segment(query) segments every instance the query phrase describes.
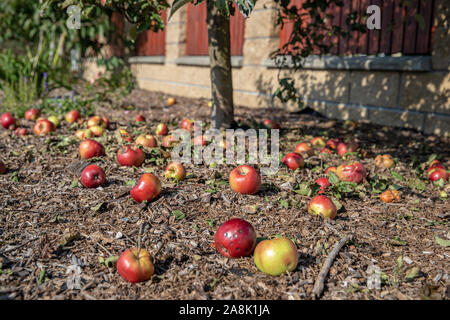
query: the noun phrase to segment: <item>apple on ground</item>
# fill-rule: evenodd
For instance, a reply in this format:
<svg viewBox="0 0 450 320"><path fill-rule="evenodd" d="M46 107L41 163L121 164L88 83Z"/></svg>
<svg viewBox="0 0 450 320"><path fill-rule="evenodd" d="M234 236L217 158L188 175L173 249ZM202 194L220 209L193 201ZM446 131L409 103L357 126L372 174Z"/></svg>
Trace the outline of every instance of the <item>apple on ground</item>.
<svg viewBox="0 0 450 320"><path fill-rule="evenodd" d="M65 121L70 124L74 123L79 120L81 116L79 111L77 110L70 110L65 116Z"/></svg>
<svg viewBox="0 0 450 320"><path fill-rule="evenodd" d="M324 149L321 149L320 153L323 154L327 154L332 155L332 153L331 149L327 148L322 148Z"/></svg>
<svg viewBox="0 0 450 320"><path fill-rule="evenodd" d="M104 156L105 154L105 150L102 144L101 144L95 140L87 139L80 143L79 150L80 156L84 159L91 159L89 158Z"/></svg>
<svg viewBox="0 0 450 320"><path fill-rule="evenodd" d="M322 137L313 137L315 138L311 139L310 144L315 148L324 148L326 146L326 142L324 138Z"/></svg>
<svg viewBox="0 0 450 320"><path fill-rule="evenodd" d="M315 182L320 186L320 190L319 190L318 194L322 194L325 190L325 189L331 185L327 177L322 177L315 180Z"/></svg>
<svg viewBox="0 0 450 320"><path fill-rule="evenodd" d="M25 128L17 128L14 133L15 133L16 136L26 136L28 134L28 130Z"/></svg>
<svg viewBox="0 0 450 320"><path fill-rule="evenodd" d="M263 122L266 127L268 127L272 129L280 129L280 125L276 122L270 119L265 119L267 120L263 120L265 121Z"/></svg>
<svg viewBox="0 0 450 320"><path fill-rule="evenodd" d="M168 133L168 128L166 124L164 123L160 123L160 125L159 123L156 129L155 132L158 136L159 135L166 136Z"/></svg>
<svg viewBox="0 0 450 320"><path fill-rule="evenodd" d="M105 131L104 127L103 127L99 125L94 125L96 126L92 126L87 130L89 130L95 135L93 136L99 137L103 135Z"/></svg>
<svg viewBox="0 0 450 320"><path fill-rule="evenodd" d="M375 165L379 167L383 167L389 169L393 167L394 166L394 162L391 155L387 154L383 154L385 155L377 155L375 158Z"/></svg>
<svg viewBox="0 0 450 320"><path fill-rule="evenodd" d="M176 99L172 97L169 97L167 100L167 105L170 106L174 105L176 103Z"/></svg>
<svg viewBox="0 0 450 320"><path fill-rule="evenodd" d="M350 182L359 183L365 178L367 174L366 170L362 164L358 162L355 162L348 165L342 165L338 166L337 171L336 173L340 180Z"/></svg>
<svg viewBox="0 0 450 320"><path fill-rule="evenodd" d="M25 112L25 119L31 121L35 121L40 115L40 110L37 108L31 108Z"/></svg>
<svg viewBox="0 0 450 320"><path fill-rule="evenodd" d="M149 280L154 273L155 270L150 253L146 250L142 248L131 248L123 252L118 258L116 267L118 272L122 278L128 282L133 283L143 282Z"/></svg>
<svg viewBox="0 0 450 320"><path fill-rule="evenodd" d="M333 219L335 218L337 213L337 209L335 205L331 199L326 196L322 195L318 195L318 196L313 197L309 203L307 209L308 213L315 215L320 215L324 218L328 218Z"/></svg>
<svg viewBox="0 0 450 320"><path fill-rule="evenodd" d="M209 101L208 102L208 107L211 108L212 108L213 104L213 101L211 100Z"/></svg>
<svg viewBox="0 0 450 320"><path fill-rule="evenodd" d="M146 120L144 116L140 114L139 114L135 116L134 120L137 122L145 122Z"/></svg>
<svg viewBox="0 0 450 320"><path fill-rule="evenodd" d="M338 155L342 156L349 152L356 152L358 148L358 144L354 141L353 140L346 143L342 142L338 144L337 149L337 151Z"/></svg>
<svg viewBox="0 0 450 320"><path fill-rule="evenodd" d="M337 173L337 168L334 166L330 166L332 167L328 167L325 171L325 175L326 174L328 175L330 171L335 172L333 173Z"/></svg>
<svg viewBox="0 0 450 320"><path fill-rule="evenodd" d="M33 128L33 132L37 135L39 136L41 135L45 135L51 132L55 131L55 126L53 123L46 119L41 119L36 122Z"/></svg>
<svg viewBox="0 0 450 320"><path fill-rule="evenodd" d="M144 200L149 202L157 198L161 191L161 185L160 181L157 176L151 173L144 173L140 178L136 186L131 189L130 194L133 199L139 203L142 203Z"/></svg>
<svg viewBox="0 0 450 320"><path fill-rule="evenodd" d="M120 165L125 166L133 166L138 167L142 165L145 159L145 155L143 151L138 147L134 147L130 145L128 145L119 149L117 153L117 160Z"/></svg>
<svg viewBox="0 0 450 320"><path fill-rule="evenodd" d="M189 119L183 119L180 125L181 128L186 130L190 131L192 130L194 125L194 121Z"/></svg>
<svg viewBox="0 0 450 320"><path fill-rule="evenodd" d="M87 125L87 127L90 128L94 126L100 126L104 128L104 129L108 128L109 124L109 120L108 122L106 118L103 118L99 116L93 116L88 120Z"/></svg>
<svg viewBox="0 0 450 320"><path fill-rule="evenodd" d="M115 132L115 136L117 139L119 143L124 142L129 142L129 143L133 142L133 140L131 136L126 130L122 128L118 128Z"/></svg>
<svg viewBox="0 0 450 320"><path fill-rule="evenodd" d="M53 123L55 127L59 127L60 126L60 122L59 118L55 115L51 115L47 120Z"/></svg>
<svg viewBox="0 0 450 320"><path fill-rule="evenodd" d="M274 239L261 241L256 247L254 251L254 260L255 264L260 271L273 276L278 276L287 272L287 271L292 272L297 267L298 261L298 253L296 245L288 238L281 237Z"/></svg>
<svg viewBox="0 0 450 320"><path fill-rule="evenodd" d="M136 145L141 145L148 148L153 148L158 146L158 144L156 138L152 135L145 134L147 135L142 135L138 136L135 142Z"/></svg>
<svg viewBox="0 0 450 320"><path fill-rule="evenodd" d="M380 194L380 199L383 201L387 203L390 203L396 201L400 201L400 196L397 190L387 190Z"/></svg>
<svg viewBox="0 0 450 320"><path fill-rule="evenodd" d="M216 232L214 238L215 246L219 253L224 256L230 258L236 258L248 256L253 252L256 244L256 233L252 225L243 219L235 218L222 223Z"/></svg>
<svg viewBox="0 0 450 320"><path fill-rule="evenodd" d="M166 148L170 148L173 147L178 144L178 140L171 135L168 135L164 137L162 142L162 146Z"/></svg>
<svg viewBox="0 0 450 320"><path fill-rule="evenodd" d="M181 163L175 162L170 162L167 166L164 173L166 178L173 179L179 181L183 181L186 177L186 172L184 167Z"/></svg>
<svg viewBox="0 0 450 320"><path fill-rule="evenodd" d="M261 179L260 175L257 170L250 166L246 165L242 165L232 170L229 176L229 182L232 189L236 192L242 194L254 194L258 192L261 186Z"/></svg>
<svg viewBox="0 0 450 320"><path fill-rule="evenodd" d="M1 161L0 162L0 174L2 174L6 173L6 169L7 169L5 164Z"/></svg>
<svg viewBox="0 0 450 320"><path fill-rule="evenodd" d="M442 178L443 180L447 181L449 177L449 176L448 172L444 169L437 167L433 168L428 172L428 179L433 182L438 180Z"/></svg>
<svg viewBox="0 0 450 320"><path fill-rule="evenodd" d="M292 170L296 170L298 168L303 168L304 166L304 161L303 157L299 154L294 152L290 152L283 157L282 162L284 164L290 169Z"/></svg>
<svg viewBox="0 0 450 320"><path fill-rule="evenodd" d="M428 172L429 172L433 169L436 168L446 169L446 168L442 163L438 161L439 162L435 162L436 160L430 165L430 166L427 171Z"/></svg>
<svg viewBox="0 0 450 320"><path fill-rule="evenodd" d="M8 112L6 112L2 114L0 120L1 118L1 123L3 127L3 128L12 130L16 129L16 120L13 115L12 115Z"/></svg>
<svg viewBox="0 0 450 320"><path fill-rule="evenodd" d="M94 135L90 129L80 129L75 132L75 136L81 140L89 139L93 137Z"/></svg>
<svg viewBox="0 0 450 320"><path fill-rule="evenodd" d="M327 147L333 150L336 150L338 145L342 142L341 140L336 138L332 138L327 141Z"/></svg>
<svg viewBox="0 0 450 320"><path fill-rule="evenodd" d="M205 146L207 145L207 141L205 137L201 135L199 135L194 138L193 137L192 144L194 145L201 146Z"/></svg>
<svg viewBox="0 0 450 320"><path fill-rule="evenodd" d="M104 184L105 180L106 180L106 176L102 168L97 165L93 164L86 167L85 167L82 173L80 178L81 182L85 187L90 188L96 188Z"/></svg>
<svg viewBox="0 0 450 320"><path fill-rule="evenodd" d="M294 152L301 154L304 154L310 157L314 155L314 151L313 148L307 143L303 142L296 145Z"/></svg>

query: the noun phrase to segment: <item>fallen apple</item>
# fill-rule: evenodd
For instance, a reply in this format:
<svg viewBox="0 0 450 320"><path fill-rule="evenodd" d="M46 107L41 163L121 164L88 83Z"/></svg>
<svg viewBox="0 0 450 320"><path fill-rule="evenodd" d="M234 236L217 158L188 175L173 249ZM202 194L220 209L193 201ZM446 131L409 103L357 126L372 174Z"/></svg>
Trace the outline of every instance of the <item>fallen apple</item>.
<svg viewBox="0 0 450 320"><path fill-rule="evenodd" d="M175 162L170 162L167 166L164 173L166 178L175 180L180 181L184 180L186 177L186 172L184 167L181 163Z"/></svg>
<svg viewBox="0 0 450 320"><path fill-rule="evenodd" d="M1 123L3 127L3 128L12 130L16 129L16 120L13 115L12 115L8 112L6 112L2 114L0 120L1 118Z"/></svg>
<svg viewBox="0 0 450 320"><path fill-rule="evenodd" d="M94 164L86 166L82 172L80 180L83 185L88 188L96 188L104 184L105 180L106 180L106 176L102 168L97 165Z"/></svg>
<svg viewBox="0 0 450 320"><path fill-rule="evenodd" d="M436 181L442 178L443 180L447 181L449 176L447 171L444 169L437 167L436 168L432 168L432 170L428 172L428 179L431 181Z"/></svg>
<svg viewBox="0 0 450 320"><path fill-rule="evenodd" d="M335 205L331 199L326 196L322 195L318 195L318 196L313 197L309 203L307 209L308 213L315 215L320 215L324 218L328 218L333 219L335 218L337 213L337 209Z"/></svg>
<svg viewBox="0 0 450 320"><path fill-rule="evenodd" d="M396 201L400 201L400 196L397 190L387 190L380 194L380 199L383 201L387 203L390 203Z"/></svg>
<svg viewBox="0 0 450 320"><path fill-rule="evenodd" d="M40 115L40 110L37 108L32 108L28 110L27 110L24 115L25 119L31 121L35 121Z"/></svg>
<svg viewBox="0 0 450 320"><path fill-rule="evenodd" d="M60 120L56 115L52 115L50 116L49 116L47 120L53 123L55 127L56 128L60 126Z"/></svg>
<svg viewBox="0 0 450 320"><path fill-rule="evenodd" d="M164 137L162 142L162 146L166 148L170 148L173 147L178 144L178 140L171 135L168 135Z"/></svg>
<svg viewBox="0 0 450 320"><path fill-rule="evenodd" d="M353 140L346 143L342 142L339 143L337 147L337 151L338 155L342 156L350 152L356 152L358 148L358 144L354 141Z"/></svg>
<svg viewBox="0 0 450 320"><path fill-rule="evenodd" d="M164 123L160 123L160 125L159 123L156 129L155 132L158 136L159 135L166 136L168 133L168 128L166 124Z"/></svg>
<svg viewBox="0 0 450 320"><path fill-rule="evenodd" d="M174 105L176 103L176 99L172 97L169 97L167 100L167 105L170 106Z"/></svg>
<svg viewBox="0 0 450 320"><path fill-rule="evenodd" d="M83 159L91 159L89 158L104 156L105 154L105 150L102 144L94 140L88 139L86 139L80 143L79 149L79 153L80 155Z"/></svg>
<svg viewBox="0 0 450 320"><path fill-rule="evenodd" d="M315 180L315 182L320 186L320 190L319 190L318 194L322 194L325 190L325 189L331 185L327 177L322 177Z"/></svg>
<svg viewBox="0 0 450 320"><path fill-rule="evenodd" d="M328 148L325 148L321 149L320 153L323 154L327 154L332 155L332 150Z"/></svg>
<svg viewBox="0 0 450 320"><path fill-rule="evenodd" d="M250 166L246 165L242 165L232 170L229 176L229 183L231 187L235 192L243 194L254 194L258 192L261 186L261 178L257 170Z"/></svg>
<svg viewBox="0 0 450 320"><path fill-rule="evenodd" d="M91 126L88 130L90 130L93 134L94 136L99 137L103 135L105 131L104 127L97 125L93 125L95 126Z"/></svg>
<svg viewBox="0 0 450 320"><path fill-rule="evenodd" d="M107 128L108 128L109 123L106 118L103 118L99 116L92 116L88 121L87 123L87 127L90 128L94 126L100 126L106 129Z"/></svg>
<svg viewBox="0 0 450 320"><path fill-rule="evenodd" d="M325 174L329 175L330 170L331 171L335 173L337 172L337 168L334 166L330 166L332 167L328 167L325 171Z"/></svg>
<svg viewBox="0 0 450 320"><path fill-rule="evenodd" d="M133 199L139 203L142 203L144 200L149 202L157 198L161 191L161 185L160 181L157 176L151 173L144 173L140 178L138 184L131 189L130 194Z"/></svg>
<svg viewBox="0 0 450 320"><path fill-rule="evenodd" d="M280 129L280 125L276 122L270 119L266 119L263 123L266 127L268 127L272 129Z"/></svg>
<svg viewBox="0 0 450 320"><path fill-rule="evenodd" d="M46 119L37 120L33 128L33 132L37 135L39 136L41 135L45 135L51 132L55 131L55 126L53 123Z"/></svg>
<svg viewBox="0 0 450 320"><path fill-rule="evenodd" d="M146 120L144 116L140 114L139 114L135 116L134 120L137 122L145 122Z"/></svg>
<svg viewBox="0 0 450 320"><path fill-rule="evenodd" d="M303 168L304 166L304 161L303 157L299 154L294 152L291 152L289 153L283 157L282 162L285 165L290 169L293 170L295 170L299 168Z"/></svg>
<svg viewBox="0 0 450 320"><path fill-rule="evenodd" d="M136 145L141 145L148 148L153 148L158 146L158 144L156 138L152 135L148 135L148 134L146 135L142 135L138 136L135 142Z"/></svg>
<svg viewBox="0 0 450 320"><path fill-rule="evenodd" d="M183 119L180 125L181 128L186 130L190 131L192 130L194 125L194 121L189 119Z"/></svg>
<svg viewBox="0 0 450 320"><path fill-rule="evenodd" d="M333 150L336 150L338 145L342 142L341 140L336 138L333 138L328 140L326 146L327 144L327 147Z"/></svg>
<svg viewBox="0 0 450 320"><path fill-rule="evenodd" d="M199 135L194 138L193 137L192 144L194 145L201 146L205 146L207 145L207 141L205 137L201 135Z"/></svg>
<svg viewBox="0 0 450 320"><path fill-rule="evenodd" d="M128 282L133 283L143 282L149 280L154 273L155 270L150 253L146 250L142 248L131 248L123 252L118 258L116 267L119 274L124 279Z"/></svg>
<svg viewBox="0 0 450 320"><path fill-rule="evenodd" d="M357 162L347 165L342 165L338 166L337 171L336 173L340 180L350 182L359 183L366 177L367 173L364 167L361 163Z"/></svg>
<svg viewBox="0 0 450 320"><path fill-rule="evenodd" d="M296 245L289 239L283 237L270 240L263 240L257 245L254 251L254 260L255 264L260 271L273 276L278 276L285 273L294 271L298 263L298 253Z"/></svg>
<svg viewBox="0 0 450 320"><path fill-rule="evenodd" d="M117 161L120 165L125 166L133 166L138 167L142 165L145 159L145 155L143 151L138 147L133 147L129 145L126 146L121 148L120 148L117 153Z"/></svg>
<svg viewBox="0 0 450 320"><path fill-rule="evenodd" d="M314 151L312 147L307 143L303 142L304 143L299 143L295 148L295 152L300 154L304 154L310 157L314 155Z"/></svg>
<svg viewBox="0 0 450 320"><path fill-rule="evenodd" d="M387 154L383 154L385 155L378 155L376 156L374 161L376 166L381 167L383 167L389 169L393 167L394 166L394 162L391 155Z"/></svg>
<svg viewBox="0 0 450 320"><path fill-rule="evenodd" d="M81 140L89 139L93 137L94 135L90 129L80 129L75 132L75 136Z"/></svg>
<svg viewBox="0 0 450 320"><path fill-rule="evenodd" d="M17 128L14 133L15 133L16 136L26 136L28 134L28 130L25 128Z"/></svg>
<svg viewBox="0 0 450 320"><path fill-rule="evenodd" d="M215 234L214 240L216 248L221 255L230 258L237 258L250 255L255 247L256 243L256 234L252 225L243 219L235 218L224 222L218 229Z"/></svg>
<svg viewBox="0 0 450 320"><path fill-rule="evenodd" d="M79 120L81 116L79 111L77 110L70 110L65 116L65 121L70 124L74 123Z"/></svg>
<svg viewBox="0 0 450 320"><path fill-rule="evenodd" d="M310 144L315 148L323 148L327 145L325 139L322 137L316 137L312 139L311 138Z"/></svg>

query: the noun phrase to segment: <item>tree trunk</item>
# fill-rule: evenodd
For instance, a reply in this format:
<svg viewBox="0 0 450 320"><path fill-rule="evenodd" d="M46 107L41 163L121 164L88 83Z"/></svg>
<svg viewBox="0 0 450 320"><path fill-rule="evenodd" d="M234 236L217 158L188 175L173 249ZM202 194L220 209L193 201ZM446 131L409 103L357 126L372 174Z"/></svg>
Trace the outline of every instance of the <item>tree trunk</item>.
<svg viewBox="0 0 450 320"><path fill-rule="evenodd" d="M230 21L229 17L222 15L214 4L215 0L207 0L207 18L210 64L211 84L213 103L211 117L213 128L232 128L234 117L232 74L230 48Z"/></svg>

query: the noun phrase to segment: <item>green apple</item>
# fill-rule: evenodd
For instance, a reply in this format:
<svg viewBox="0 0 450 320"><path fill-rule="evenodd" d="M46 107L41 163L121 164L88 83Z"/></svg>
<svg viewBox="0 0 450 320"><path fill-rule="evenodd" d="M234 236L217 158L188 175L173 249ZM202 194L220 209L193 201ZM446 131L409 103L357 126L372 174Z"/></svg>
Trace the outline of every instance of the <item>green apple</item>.
<svg viewBox="0 0 450 320"><path fill-rule="evenodd" d="M254 261L258 269L263 272L273 276L277 276L289 271L293 271L296 267L298 263L298 254L296 245L288 238L278 238L271 240L263 240L257 245L254 251Z"/></svg>
<svg viewBox="0 0 450 320"><path fill-rule="evenodd" d="M60 123L60 121L58 117L54 115L48 117L48 121L52 122L55 126L55 127L59 127Z"/></svg>

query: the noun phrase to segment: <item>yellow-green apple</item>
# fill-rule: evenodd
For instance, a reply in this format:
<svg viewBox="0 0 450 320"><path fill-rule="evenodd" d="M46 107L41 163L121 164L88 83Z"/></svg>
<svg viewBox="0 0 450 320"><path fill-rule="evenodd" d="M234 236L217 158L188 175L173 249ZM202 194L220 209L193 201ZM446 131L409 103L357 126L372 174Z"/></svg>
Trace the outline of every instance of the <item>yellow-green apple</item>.
<svg viewBox="0 0 450 320"><path fill-rule="evenodd" d="M385 155L378 155L376 156L374 161L376 166L388 168L389 169L393 167L394 166L394 162L391 155L387 154L383 154Z"/></svg>
<svg viewBox="0 0 450 320"><path fill-rule="evenodd" d="M169 97L167 100L167 105L170 106L174 105L176 103L176 99L172 97Z"/></svg>
<svg viewBox="0 0 450 320"><path fill-rule="evenodd" d="M93 116L88 120L87 125L87 127L90 128L94 126L100 126L106 129L107 127L108 129L108 122L104 120L107 118L103 118L99 116Z"/></svg>
<svg viewBox="0 0 450 320"><path fill-rule="evenodd" d="M315 138L311 139L310 144L315 148L322 148L326 146L326 142L323 137L313 137Z"/></svg>
<svg viewBox="0 0 450 320"><path fill-rule="evenodd" d="M78 110L70 110L65 116L65 121L70 124L75 123L81 116Z"/></svg>
<svg viewBox="0 0 450 320"><path fill-rule="evenodd" d="M81 140L89 139L93 137L94 135L90 129L80 129L75 132L75 136Z"/></svg>
<svg viewBox="0 0 450 320"><path fill-rule="evenodd" d="M181 163L175 162L170 162L167 166L164 173L166 178L173 179L179 181L180 181L184 180L186 176L186 172L184 167Z"/></svg>
<svg viewBox="0 0 450 320"><path fill-rule="evenodd" d="M322 195L318 195L318 196L313 197L309 203L308 208L307 206L308 213L315 215L320 215L324 218L328 218L333 219L336 217L337 209L335 205L331 199L326 196Z"/></svg>
<svg viewBox="0 0 450 320"><path fill-rule="evenodd" d="M82 172L80 180L83 185L88 188L96 188L104 184L105 180L106 180L106 176L102 168L97 165L94 164L86 166Z"/></svg>
<svg viewBox="0 0 450 320"><path fill-rule="evenodd" d="M148 148L152 148L157 147L158 144L156 138L152 135L145 134L147 135L142 135L138 136L135 142L136 145L141 145Z"/></svg>
<svg viewBox="0 0 450 320"><path fill-rule="evenodd" d="M79 150L80 156L84 159L91 159L89 158L104 156L105 154L105 150L102 144L101 144L95 140L87 139L80 143Z"/></svg>
<svg viewBox="0 0 450 320"><path fill-rule="evenodd" d="M6 112L1 115L1 123L3 127L3 128L12 130L16 129L16 120L13 115L12 115L8 112Z"/></svg>
<svg viewBox="0 0 450 320"><path fill-rule="evenodd" d="M162 146L166 148L170 148L178 144L178 140L171 135L168 135L164 137L162 142Z"/></svg>
<svg viewBox="0 0 450 320"><path fill-rule="evenodd" d="M431 169L428 173L428 179L431 181L436 181L442 178L444 181L448 180L448 176L449 176L446 170L446 169L441 168L437 167L433 167L435 168L431 168Z"/></svg>
<svg viewBox="0 0 450 320"><path fill-rule="evenodd" d="M87 130L89 130L95 135L93 136L99 137L103 135L105 131L104 127L97 125L93 126L92 126Z"/></svg>
<svg viewBox="0 0 450 320"><path fill-rule="evenodd" d="M256 244L256 233L252 225L243 219L235 218L227 221L221 225L216 232L214 238L215 246L219 253L224 256L230 258L236 258L248 256L253 252Z"/></svg>
<svg viewBox="0 0 450 320"><path fill-rule="evenodd" d="M296 170L298 168L303 168L304 166L304 161L303 157L299 154L294 152L291 152L289 153L283 157L282 162L284 164L289 168L292 170Z"/></svg>
<svg viewBox="0 0 450 320"><path fill-rule="evenodd" d="M55 127L59 127L60 126L60 122L59 118L55 115L50 115L52 116L49 116L47 120L53 123Z"/></svg>
<svg viewBox="0 0 450 320"><path fill-rule="evenodd" d="M35 121L40 115L40 110L37 108L31 108L25 112L25 119L31 121Z"/></svg>
<svg viewBox="0 0 450 320"><path fill-rule="evenodd" d="M270 119L265 119L267 120L264 120L263 124L267 127L268 127L272 129L280 129L280 125L276 122Z"/></svg>
<svg viewBox="0 0 450 320"><path fill-rule="evenodd" d="M144 116L140 114L139 114L135 116L134 120L137 122L145 122L146 120Z"/></svg>
<svg viewBox="0 0 450 320"><path fill-rule="evenodd" d="M331 185L327 177L322 177L315 180L315 182L320 186L320 190L319 190L318 194L322 194L325 190L325 189Z"/></svg>
<svg viewBox="0 0 450 320"><path fill-rule="evenodd" d="M367 174L366 170L362 164L358 162L356 162L346 165L342 165L338 166L336 173L340 180L350 182L359 183L365 178Z"/></svg>
<svg viewBox="0 0 450 320"><path fill-rule="evenodd" d="M116 267L118 272L122 278L128 282L133 283L143 282L149 280L154 273L155 270L150 253L146 250L142 248L131 248L123 252L118 258Z"/></svg>
<svg viewBox="0 0 450 320"><path fill-rule="evenodd" d="M136 186L131 189L130 194L133 199L139 203L146 201L150 202L157 198L161 191L161 185L160 181L157 176L151 173L144 173L140 178Z"/></svg>
<svg viewBox="0 0 450 320"><path fill-rule="evenodd" d="M332 138L327 141L327 147L333 150L337 149L337 146L342 142L341 140L336 138Z"/></svg>
<svg viewBox="0 0 450 320"><path fill-rule="evenodd" d="M292 272L297 267L298 261L298 253L296 245L289 239L284 237L268 240L264 240L258 243L254 251L254 260L255 264L260 271L273 276L278 276L287 272L287 271Z"/></svg>
<svg viewBox="0 0 450 320"><path fill-rule="evenodd" d="M302 154L304 154L310 157L314 155L314 151L312 147L307 143L303 142L304 143L300 143L296 146L294 151L297 153Z"/></svg>
<svg viewBox="0 0 450 320"><path fill-rule="evenodd" d="M229 182L231 187L235 192L243 194L254 194L258 192L261 186L261 179L260 175L257 170L250 166L246 165L241 165L231 171L229 177Z"/></svg>
<svg viewBox="0 0 450 320"><path fill-rule="evenodd" d="M155 132L157 135L161 135L164 136L168 134L168 128L166 124L165 123L162 123L158 124L158 125L155 131Z"/></svg>
<svg viewBox="0 0 450 320"><path fill-rule="evenodd" d="M34 133L37 135L45 135L53 131L55 131L55 126L53 123L46 119L41 119L36 122L33 128Z"/></svg>
<svg viewBox="0 0 450 320"><path fill-rule="evenodd" d="M347 153L349 152L353 152L357 151L358 147L358 144L354 141L353 140L346 143L342 142L339 143L337 147L337 151L338 155L342 156Z"/></svg>
<svg viewBox="0 0 450 320"><path fill-rule="evenodd" d="M5 164L1 161L0 162L0 174L4 174L6 172L6 168L7 169Z"/></svg>
<svg viewBox="0 0 450 320"><path fill-rule="evenodd" d="M119 149L117 153L117 160L120 165L125 166L133 166L138 167L142 165L145 159L145 155L143 151L138 147L134 147L130 145L128 145Z"/></svg>

